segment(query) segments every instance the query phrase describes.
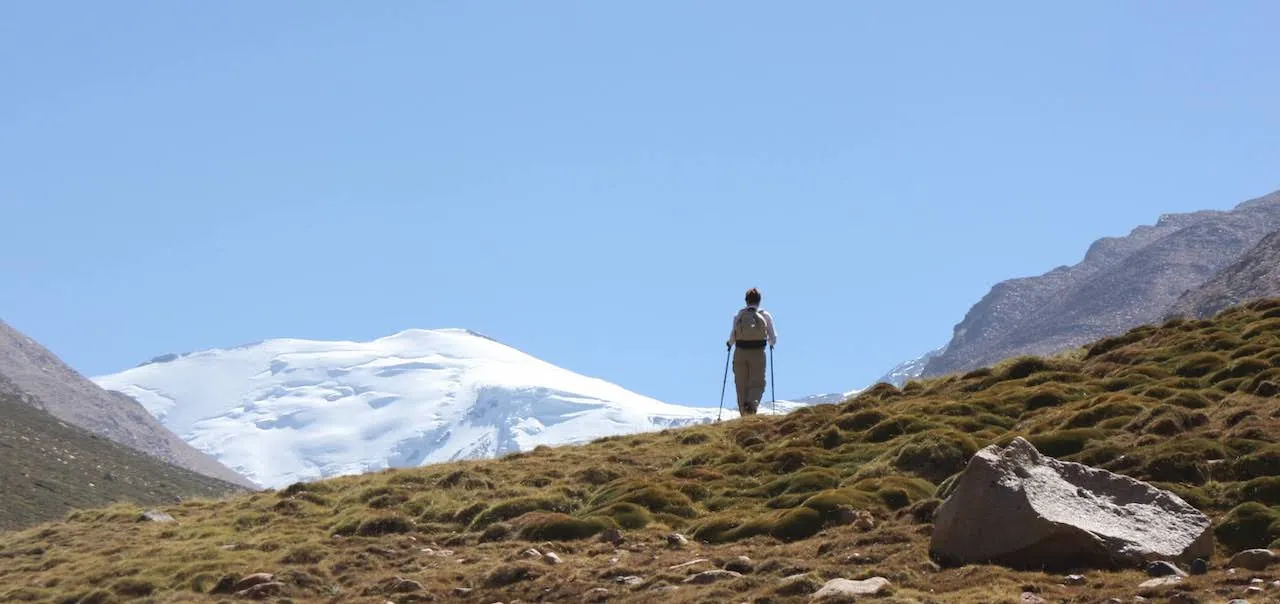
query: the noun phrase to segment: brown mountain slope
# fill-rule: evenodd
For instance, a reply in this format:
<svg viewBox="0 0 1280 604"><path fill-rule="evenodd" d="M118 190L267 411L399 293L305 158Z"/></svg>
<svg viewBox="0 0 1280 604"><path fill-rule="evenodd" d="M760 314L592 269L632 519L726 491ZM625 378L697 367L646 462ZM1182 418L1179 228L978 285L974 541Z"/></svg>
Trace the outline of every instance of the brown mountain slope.
<svg viewBox="0 0 1280 604"><path fill-rule="evenodd" d="M928 362L922 375L935 376L985 366L1010 357L1027 354L1053 354L1146 323L1160 320L1182 293L1199 286L1236 260L1266 235L1280 228L1280 192L1240 204L1232 210L1165 215L1154 226L1140 226L1124 237L1104 238L1093 244L1080 264L1056 269L1040 276L1016 279L997 284L958 324L946 349Z"/></svg>
<svg viewBox="0 0 1280 604"><path fill-rule="evenodd" d="M0 395L0 483L0 530L18 528L65 516L70 509L99 507L126 500L145 505L174 503L179 497L213 497L244 490L239 486L179 468L61 421L12 397Z"/></svg>
<svg viewBox="0 0 1280 604"><path fill-rule="evenodd" d="M162 425L134 400L121 394L106 391L78 373L41 345L0 320L0 394L7 394L69 423L175 465L207 476L253 488L252 483L185 442Z"/></svg>
<svg viewBox="0 0 1280 604"><path fill-rule="evenodd" d="M665 602L809 602L817 587L829 579L887 577L895 591L877 602L1019 602L1024 590L1052 602L1132 601L1145 572L1086 570L1084 585L1068 585L1061 575L981 565L941 567L928 558L933 512L977 448L1023 436L1045 454L1112 470L1173 490L1212 519L1217 548L1208 573L1144 593L1154 602L1184 590L1203 603L1243 596L1254 573L1228 574L1228 555L1245 548L1280 544L1280 374L1280 299L1233 309L1206 321L1180 321L1138 329L1057 358L1017 358L988 369L895 387L881 385L841 403L806 407L785 416L758 416L687 428L602 439L583 446L544 447L494 460L456 462L292 485L282 490L163 506L178 525L137 524L137 507L76 512L64 520L0 538L0 600L230 602L225 588L250 573L273 573L269 596L301 602ZM668 545L672 530L689 536L689 543ZM616 527L624 540L597 536Z"/></svg>
<svg viewBox="0 0 1280 604"><path fill-rule="evenodd" d="M1264 238L1236 262L1218 273L1206 283L1185 293L1173 305L1166 315L1206 318L1226 308L1255 299L1280 295L1280 230Z"/></svg>

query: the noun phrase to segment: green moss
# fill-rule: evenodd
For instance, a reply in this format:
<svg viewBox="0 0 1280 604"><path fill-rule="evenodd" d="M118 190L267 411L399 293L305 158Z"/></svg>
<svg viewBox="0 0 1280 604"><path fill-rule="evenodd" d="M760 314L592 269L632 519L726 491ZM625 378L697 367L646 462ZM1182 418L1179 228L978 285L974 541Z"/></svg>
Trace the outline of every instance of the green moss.
<svg viewBox="0 0 1280 604"><path fill-rule="evenodd" d="M528 541L566 541L588 538L612 527L612 522L603 517L574 518L565 514L554 512L531 512L512 522L517 528L521 539Z"/></svg>
<svg viewBox="0 0 1280 604"><path fill-rule="evenodd" d="M1036 373L1046 371L1052 370L1052 366L1043 358L1030 356L1024 356L1011 360L998 375L1001 380L1014 380L1026 378Z"/></svg>
<svg viewBox="0 0 1280 604"><path fill-rule="evenodd" d="M401 514L395 513L382 513L361 521L355 531L355 535L368 537L399 533L406 533L412 531L414 526L413 521Z"/></svg>
<svg viewBox="0 0 1280 604"><path fill-rule="evenodd" d="M880 502L864 492L845 489L830 490L810 496L799 505L819 512L826 519L832 519L840 506L848 506L857 509L864 509L876 506Z"/></svg>
<svg viewBox="0 0 1280 604"><path fill-rule="evenodd" d="M1175 394L1166 400L1167 403L1189 409L1202 409L1207 407L1211 404L1205 396L1198 392L1183 391Z"/></svg>
<svg viewBox="0 0 1280 604"><path fill-rule="evenodd" d="M1251 323L1242 331L1241 336L1245 339L1251 339L1266 335L1274 335L1280 332L1280 318L1270 318Z"/></svg>
<svg viewBox="0 0 1280 604"><path fill-rule="evenodd" d="M154 593L158 588L155 582L145 578L129 577L117 580L111 587L111 591L118 595L133 598L147 597Z"/></svg>
<svg viewBox="0 0 1280 604"><path fill-rule="evenodd" d="M1280 536L1280 511L1257 503L1249 502L1236 507L1220 520L1214 531L1216 539L1232 553L1247 549L1265 547Z"/></svg>
<svg viewBox="0 0 1280 604"><path fill-rule="evenodd" d="M863 479L854 483L850 488L873 496L879 499L883 505L891 509L898 509L908 506L917 501L933 497L937 487L923 479L900 476L886 476L884 477Z"/></svg>
<svg viewBox="0 0 1280 604"><path fill-rule="evenodd" d="M714 544L729 541L729 537L736 528L741 525L741 520L737 518L728 516L719 516L706 519L695 525L690 536L697 541Z"/></svg>
<svg viewBox="0 0 1280 604"><path fill-rule="evenodd" d="M1164 436L1173 436L1207 424L1209 419L1205 414L1166 404L1151 409L1137 417L1124 428L1129 431Z"/></svg>
<svg viewBox="0 0 1280 604"><path fill-rule="evenodd" d="M1033 411L1038 409L1061 406L1071 400L1071 397L1062 389L1053 385L1045 385L1037 388L1024 395L1024 408L1028 411Z"/></svg>

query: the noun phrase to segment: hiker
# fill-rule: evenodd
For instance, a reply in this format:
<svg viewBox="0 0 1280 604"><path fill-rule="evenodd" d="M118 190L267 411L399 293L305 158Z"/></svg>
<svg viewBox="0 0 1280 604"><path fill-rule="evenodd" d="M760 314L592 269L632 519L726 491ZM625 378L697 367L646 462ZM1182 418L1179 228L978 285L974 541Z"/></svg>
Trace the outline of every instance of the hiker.
<svg viewBox="0 0 1280 604"><path fill-rule="evenodd" d="M746 292L745 298L747 306L738 312L734 319L727 347L736 347L733 356L733 367L739 412L743 416L754 415L757 411L766 388L766 344L771 350L777 340L772 317L767 311L760 310L761 294L755 287Z"/></svg>

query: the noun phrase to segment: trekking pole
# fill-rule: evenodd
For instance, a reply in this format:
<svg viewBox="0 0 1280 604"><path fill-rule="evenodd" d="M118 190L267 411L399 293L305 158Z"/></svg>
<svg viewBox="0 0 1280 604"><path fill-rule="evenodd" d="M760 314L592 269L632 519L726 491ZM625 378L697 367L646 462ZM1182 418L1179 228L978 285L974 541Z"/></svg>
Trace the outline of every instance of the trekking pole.
<svg viewBox="0 0 1280 604"><path fill-rule="evenodd" d="M722 390L720 398L720 408L718 412L716 422L720 421L723 408L724 397L727 384L727 377L729 365L729 361L732 347L727 345L726 350L726 360L724 372L724 377L722 381Z"/></svg>
<svg viewBox="0 0 1280 604"><path fill-rule="evenodd" d="M774 377L773 346L769 346L769 351L770 386L771 391L772 405L774 414L776 414L776 385Z"/></svg>

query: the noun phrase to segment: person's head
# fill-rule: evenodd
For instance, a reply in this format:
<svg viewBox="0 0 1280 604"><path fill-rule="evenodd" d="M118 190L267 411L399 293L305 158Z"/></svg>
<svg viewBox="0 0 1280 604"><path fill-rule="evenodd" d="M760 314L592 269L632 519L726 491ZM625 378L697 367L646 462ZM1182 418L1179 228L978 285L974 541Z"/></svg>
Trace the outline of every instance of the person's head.
<svg viewBox="0 0 1280 604"><path fill-rule="evenodd" d="M745 299L748 306L756 306L760 304L762 297L758 289L753 287L746 292Z"/></svg>

